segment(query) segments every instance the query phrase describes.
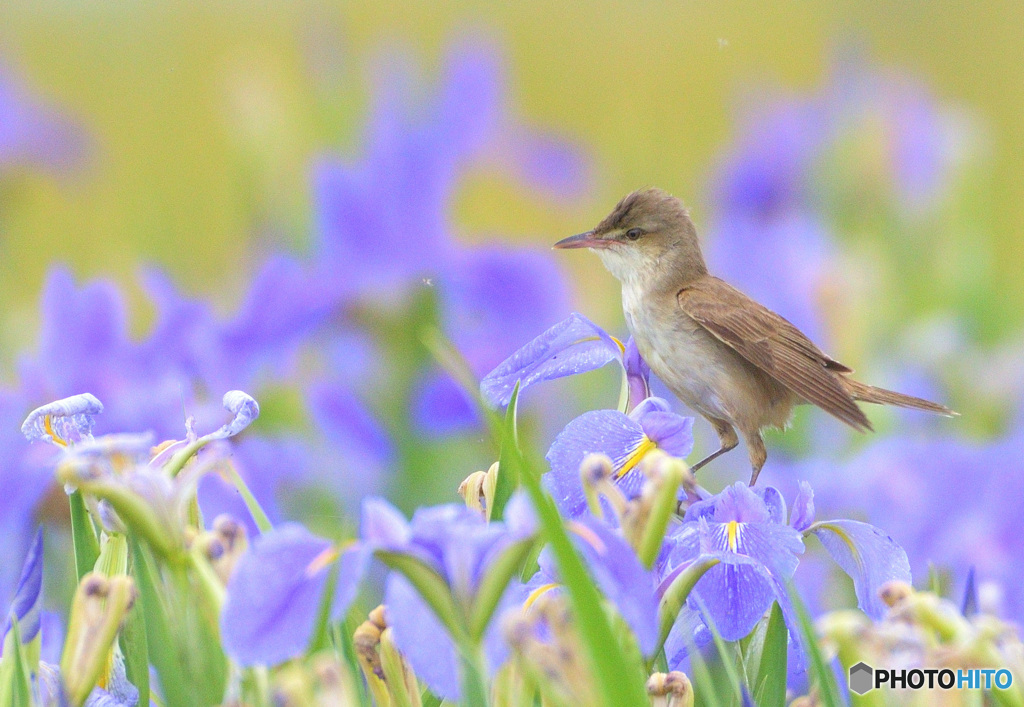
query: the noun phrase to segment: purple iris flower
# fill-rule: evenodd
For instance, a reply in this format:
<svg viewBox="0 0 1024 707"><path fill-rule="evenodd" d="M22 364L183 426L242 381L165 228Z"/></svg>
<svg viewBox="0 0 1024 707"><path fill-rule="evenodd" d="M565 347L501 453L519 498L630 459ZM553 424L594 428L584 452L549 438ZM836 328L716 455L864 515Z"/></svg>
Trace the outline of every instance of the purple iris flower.
<svg viewBox="0 0 1024 707"><path fill-rule="evenodd" d="M548 329L515 352L482 379L480 392L490 404L499 407L507 406L517 382L521 391L537 382L551 380L597 369L614 360L620 361L627 375L630 401L635 405L649 396L650 369L640 356L631 337L624 345L581 314L573 313L566 319Z"/></svg>
<svg viewBox="0 0 1024 707"><path fill-rule="evenodd" d="M409 556L427 565L445 581L455 603L469 615L479 587L492 561L515 542L527 539L535 532L536 522L522 495L515 495L506 508L504 523L486 522L480 514L458 504L419 508L408 523L399 512L382 499L364 503L362 538L375 548ZM460 694L460 660L457 646L440 619L403 575L392 571L387 578L385 593L386 619L394 634L395 642L418 676L441 698L457 701ZM483 645L488 670L493 673L506 660L508 652L497 620L491 620L483 636ZM518 592L506 587L495 615L516 604Z"/></svg>
<svg viewBox="0 0 1024 707"><path fill-rule="evenodd" d="M343 282L352 298L396 299L417 286L436 287L441 324L478 376L491 369L507 351L531 332L552 322L568 305L568 289L559 267L549 253L510 246L467 248L459 243L448 213L462 173L473 164L495 159L513 167L523 159L544 169L527 169L525 174L540 173L539 186L556 182L562 192L581 178L582 161L571 159L572 150L549 140L537 140L506 117L501 60L488 44L465 44L452 49L440 86L425 101L415 101L408 72L395 67L383 78L371 112L366 155L354 164L327 157L314 170L317 235L317 265L324 280ZM420 431L433 436L474 429L480 423L469 399L446 374L427 370L415 385L413 403L414 421ZM345 278L335 275L342 267Z"/></svg>
<svg viewBox="0 0 1024 707"><path fill-rule="evenodd" d="M307 404L319 434L317 442L311 444L312 456L323 466L334 470L331 477L319 479L320 483L328 483L339 498L355 507L355 503L368 496L382 493L386 490L391 468L395 464L396 452L391 437L369 409L347 386L331 381L322 381L307 388Z"/></svg>
<svg viewBox="0 0 1024 707"><path fill-rule="evenodd" d="M603 595L612 603L631 629L643 654L650 655L654 650L658 635L658 573L644 567L636 553L618 529L612 528L605 522L585 514L567 526ZM546 548L538 558L539 570L520 591L525 595L524 603L526 610L545 591L561 591L559 575L550 550Z"/></svg>
<svg viewBox="0 0 1024 707"><path fill-rule="evenodd" d="M314 192L320 264L329 270L343 268L353 292L383 294L410 286L422 277L435 277L452 249L446 213L458 173L493 138L498 125L500 88L499 67L494 53L483 46L465 46L452 52L438 93L417 111L409 76L395 67L380 81L364 143L370 151L359 164L347 164L335 159L323 159L314 171Z"/></svg>
<svg viewBox="0 0 1024 707"><path fill-rule="evenodd" d="M590 411L570 422L554 441L546 457L551 470L543 479L563 513L572 519L580 516L586 508L586 499L580 477L580 465L589 453L605 454L611 459L616 482L628 500L639 495L645 479L638 465L648 452L658 448L672 456L683 458L689 454L693 446L692 427L693 419L674 414L666 400L652 397L645 400L627 415L615 410Z"/></svg>
<svg viewBox="0 0 1024 707"><path fill-rule="evenodd" d="M79 165L85 156L87 139L80 127L51 107L44 105L23 86L6 68L0 67L0 172L28 166L39 166L59 171L64 171Z"/></svg>
<svg viewBox="0 0 1024 707"><path fill-rule="evenodd" d="M356 594L369 557L366 547L357 543L342 547L310 533L299 524L287 523L257 537L238 563L227 587L227 599L221 615L221 628L225 651L242 666L263 665L271 666L302 654L308 646L327 581L334 562L339 563L337 584L332 605L332 617L341 618Z"/></svg>
<svg viewBox="0 0 1024 707"><path fill-rule="evenodd" d="M27 644L35 640L40 631L42 599L43 564L43 543L42 528L37 531L24 562L19 583L5 621L3 630L0 634L0 653L2 653L4 642L13 625L13 621L17 619L22 643Z"/></svg>
<svg viewBox="0 0 1024 707"><path fill-rule="evenodd" d="M842 520L814 522L813 495L809 486L802 484L788 521L786 505L781 493L772 486L753 489L737 481L717 495L694 503L688 508L682 522L668 537L659 562L663 576L667 577L704 555L713 554L725 558L722 563L712 568L698 581L689 600L690 609L704 611L726 640L738 640L746 636L775 600L790 614L787 587L793 576L804 548L803 537L808 534L816 535L837 564L853 579L860 608L874 618L881 618L886 609L878 597L880 586L893 579L910 583L910 569L906 554L896 542L873 526L856 521Z"/></svg>

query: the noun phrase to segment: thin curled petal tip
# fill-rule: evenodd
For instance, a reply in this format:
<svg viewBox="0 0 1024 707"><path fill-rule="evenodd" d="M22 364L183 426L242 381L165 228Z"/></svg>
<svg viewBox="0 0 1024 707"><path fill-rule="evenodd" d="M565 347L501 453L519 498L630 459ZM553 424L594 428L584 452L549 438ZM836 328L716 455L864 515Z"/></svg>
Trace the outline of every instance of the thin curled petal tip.
<svg viewBox="0 0 1024 707"><path fill-rule="evenodd" d="M209 439L225 439L235 436L251 424L260 414L259 405L255 399L243 391L239 390L233 390L226 393L223 398L223 406L235 416L231 421L212 433L206 436Z"/></svg>
<svg viewBox="0 0 1024 707"><path fill-rule="evenodd" d="M62 447L91 437L94 416L103 411L103 405L96 397L89 393L83 393L52 402L37 408L28 415L20 429L29 441L44 441Z"/></svg>

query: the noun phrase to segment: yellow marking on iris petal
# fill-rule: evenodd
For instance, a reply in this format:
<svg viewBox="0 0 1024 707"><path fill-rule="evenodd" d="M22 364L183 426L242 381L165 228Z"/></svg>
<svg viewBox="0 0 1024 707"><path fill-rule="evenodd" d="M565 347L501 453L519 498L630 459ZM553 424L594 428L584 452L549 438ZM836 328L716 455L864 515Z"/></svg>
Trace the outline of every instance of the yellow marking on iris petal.
<svg viewBox="0 0 1024 707"><path fill-rule="evenodd" d="M624 343L614 336L608 336L618 347L620 351L620 355L625 355L625 347ZM583 337L575 342L574 345L588 342L601 340L601 337L597 336Z"/></svg>
<svg viewBox="0 0 1024 707"><path fill-rule="evenodd" d="M530 593L524 602L523 607L524 611L529 610L534 603L546 592L559 586L557 583L549 583L540 586Z"/></svg>
<svg viewBox="0 0 1024 707"><path fill-rule="evenodd" d="M637 466L647 454L657 448L657 444L645 435L644 435L641 442L633 452L627 458L624 464L615 474L615 478L620 478Z"/></svg>
<svg viewBox="0 0 1024 707"><path fill-rule="evenodd" d="M45 415L43 422L45 431L58 446L66 447L67 443L55 432L52 426L50 415Z"/></svg>
<svg viewBox="0 0 1024 707"><path fill-rule="evenodd" d="M336 560L337 560L340 554L340 547L332 545L319 554L310 562L305 571L306 577L312 577L327 567Z"/></svg>
<svg viewBox="0 0 1024 707"><path fill-rule="evenodd" d="M739 529L739 523L736 521L729 521L727 524L728 546L733 553L737 552Z"/></svg>
<svg viewBox="0 0 1024 707"><path fill-rule="evenodd" d="M594 548L598 553L604 555L607 551L607 547L598 535L587 526L575 521L571 521L566 524L567 529L574 533Z"/></svg>

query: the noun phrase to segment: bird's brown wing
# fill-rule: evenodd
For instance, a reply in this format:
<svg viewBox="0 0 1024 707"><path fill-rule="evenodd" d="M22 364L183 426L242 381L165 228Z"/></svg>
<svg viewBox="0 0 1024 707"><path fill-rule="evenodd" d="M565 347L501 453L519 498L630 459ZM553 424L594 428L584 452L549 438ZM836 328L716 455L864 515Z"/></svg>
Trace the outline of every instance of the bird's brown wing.
<svg viewBox="0 0 1024 707"><path fill-rule="evenodd" d="M837 373L849 373L850 369L827 356L790 322L756 302L718 278L707 276L680 290L676 297L683 312L750 362L807 401L816 405L858 430L871 430L871 424L839 379Z"/></svg>

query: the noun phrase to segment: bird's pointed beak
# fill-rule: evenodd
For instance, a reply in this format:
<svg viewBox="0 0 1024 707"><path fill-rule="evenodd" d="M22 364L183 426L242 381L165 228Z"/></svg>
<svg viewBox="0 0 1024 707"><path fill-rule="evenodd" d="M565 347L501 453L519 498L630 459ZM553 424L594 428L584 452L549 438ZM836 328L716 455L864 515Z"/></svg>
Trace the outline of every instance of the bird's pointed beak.
<svg viewBox="0 0 1024 707"><path fill-rule="evenodd" d="M558 249L593 248L606 248L610 245L606 239L596 236L594 231L589 231L560 240L553 245L553 248Z"/></svg>

